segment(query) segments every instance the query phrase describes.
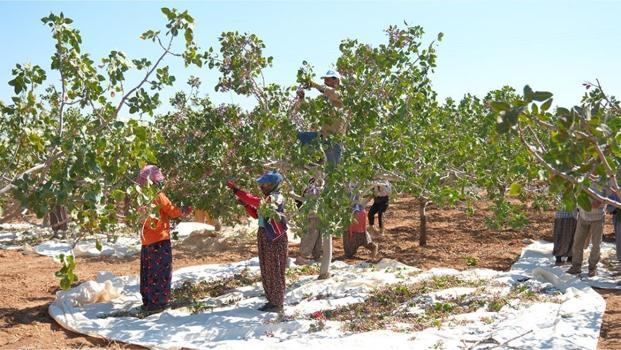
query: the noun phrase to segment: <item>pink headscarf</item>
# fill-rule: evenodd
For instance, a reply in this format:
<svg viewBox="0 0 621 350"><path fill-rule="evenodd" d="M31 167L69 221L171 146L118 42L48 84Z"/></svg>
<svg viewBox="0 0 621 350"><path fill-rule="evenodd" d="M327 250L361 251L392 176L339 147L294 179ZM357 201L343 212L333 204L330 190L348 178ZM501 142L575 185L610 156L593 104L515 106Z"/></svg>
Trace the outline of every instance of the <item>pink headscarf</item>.
<svg viewBox="0 0 621 350"><path fill-rule="evenodd" d="M136 181L139 185L143 186L147 183L147 179L150 179L152 183L157 183L163 181L164 177L161 171L157 166L153 165L147 165L141 169L138 177Z"/></svg>

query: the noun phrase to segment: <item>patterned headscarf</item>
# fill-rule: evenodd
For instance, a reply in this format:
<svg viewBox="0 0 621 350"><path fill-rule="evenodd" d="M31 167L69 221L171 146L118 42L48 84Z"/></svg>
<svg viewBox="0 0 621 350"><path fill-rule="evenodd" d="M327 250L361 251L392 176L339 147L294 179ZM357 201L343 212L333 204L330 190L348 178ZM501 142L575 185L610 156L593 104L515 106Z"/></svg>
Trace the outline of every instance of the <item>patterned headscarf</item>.
<svg viewBox="0 0 621 350"><path fill-rule="evenodd" d="M156 184L164 181L164 177L161 171L157 166L153 165L147 165L140 170L139 175L136 181L141 187L147 184L147 179L150 179L152 183Z"/></svg>

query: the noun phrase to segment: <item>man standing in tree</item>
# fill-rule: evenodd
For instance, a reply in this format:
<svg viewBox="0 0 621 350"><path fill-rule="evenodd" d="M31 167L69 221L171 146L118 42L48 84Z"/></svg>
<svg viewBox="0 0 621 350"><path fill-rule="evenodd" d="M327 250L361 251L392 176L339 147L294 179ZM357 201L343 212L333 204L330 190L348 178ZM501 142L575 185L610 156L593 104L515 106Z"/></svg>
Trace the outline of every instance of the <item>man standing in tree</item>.
<svg viewBox="0 0 621 350"><path fill-rule="evenodd" d="M302 143L308 143L320 136L326 149L325 153L328 163L331 167L335 167L340 160L342 153L342 143L336 141L334 138L345 134L347 130L347 125L346 114L343 110L343 105L340 94L340 82L341 78L338 72L334 70L328 70L325 75L321 77L324 81L324 85L318 84L312 81L309 83L310 87L316 89L321 93L323 98L319 100L321 104L321 124L319 132L299 132L298 137ZM301 102L305 98L305 93L302 88L297 91L297 99L294 110L298 110Z"/></svg>
<svg viewBox="0 0 621 350"><path fill-rule="evenodd" d="M343 105L340 94L340 74L334 70L328 70L325 75L321 77L324 81L324 85L318 84L312 81L309 82L309 87L316 89L323 95L318 101L321 107L320 126L320 132L302 132L298 133L298 139L304 144L309 143L319 137L323 146L325 155L329 170L334 169L340 161L343 148L342 143L338 141L338 138L346 134L347 128L346 114L343 110ZM326 279L330 277L329 268L333 251L332 237L328 236L323 238L322 247L322 260L319 279ZM303 89L298 89L296 102L294 106L295 111L299 110L301 102L305 97L305 93Z"/></svg>

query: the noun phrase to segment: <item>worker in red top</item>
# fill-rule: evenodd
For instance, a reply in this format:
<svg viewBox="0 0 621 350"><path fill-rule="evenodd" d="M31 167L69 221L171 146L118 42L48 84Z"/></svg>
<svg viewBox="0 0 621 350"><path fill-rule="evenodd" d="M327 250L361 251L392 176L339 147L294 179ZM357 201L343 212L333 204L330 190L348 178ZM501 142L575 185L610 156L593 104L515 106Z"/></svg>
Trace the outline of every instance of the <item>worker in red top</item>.
<svg viewBox="0 0 621 350"><path fill-rule="evenodd" d="M143 303L143 309L147 311L159 311L166 307L170 299L172 274L172 256L170 236L170 219L181 217L191 213L191 207L185 207L179 208L172 204L165 194L160 190L152 203L153 208L157 208L157 217L147 217L142 226L141 238L140 291ZM160 189L163 189L164 177L159 168L152 165L147 165L141 170L137 182L144 187L149 181Z"/></svg>
<svg viewBox="0 0 621 350"><path fill-rule="evenodd" d="M231 181L227 182L227 186L232 189L237 198L244 206L248 215L259 220L258 239L258 251L262 283L265 293L268 302L258 310L269 312L282 312L284 303L286 285L285 280L285 273L287 265L288 251L287 223L284 214L284 198L279 191L279 186L283 180L282 174L274 171L269 171L256 180L264 197L262 198L241 190Z"/></svg>

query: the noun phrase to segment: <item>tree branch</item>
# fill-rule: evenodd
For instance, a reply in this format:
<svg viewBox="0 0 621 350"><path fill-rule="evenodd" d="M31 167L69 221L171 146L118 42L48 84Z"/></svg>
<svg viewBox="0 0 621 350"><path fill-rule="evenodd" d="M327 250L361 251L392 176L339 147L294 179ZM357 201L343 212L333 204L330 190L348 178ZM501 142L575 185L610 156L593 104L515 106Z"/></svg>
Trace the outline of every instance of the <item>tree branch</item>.
<svg viewBox="0 0 621 350"><path fill-rule="evenodd" d="M123 96L116 109L112 117L113 121L118 115L118 114L128 98L136 91L144 85L148 80L151 75L157 68L166 55L170 53L169 50L172 44L174 37L171 36L168 46L160 56L156 62L148 72L140 83L129 91L128 93Z"/></svg>
<svg viewBox="0 0 621 350"><path fill-rule="evenodd" d="M609 179L612 180L612 186L614 191L617 195L621 194L618 183L616 173L611 167L608 161L596 139L592 134L590 139L594 145L599 157L603 163L606 169Z"/></svg>
<svg viewBox="0 0 621 350"><path fill-rule="evenodd" d="M157 39L159 44L162 49L166 52L174 56L178 57L182 57L182 54L175 53L169 50L170 46L170 44L168 48L167 48L164 46L159 36L158 34Z"/></svg>
<svg viewBox="0 0 621 350"><path fill-rule="evenodd" d="M533 155L538 162L554 174L560 176L560 177L576 186L581 190L588 194L592 198L599 201L613 206L621 209L621 202L615 201L607 197L601 195L592 189L584 186L574 177L563 172L557 169L544 160L541 155L536 151L534 146L530 145L525 139L523 134L523 130L518 128L518 133L522 142L526 147L530 154Z"/></svg>
<svg viewBox="0 0 621 350"><path fill-rule="evenodd" d="M59 119L58 134L59 138L63 138L62 137L64 126L64 112L65 104L66 84L66 80L65 76L63 72L62 63L61 64L59 70L61 81L61 93L60 100L59 115Z"/></svg>
<svg viewBox="0 0 621 350"><path fill-rule="evenodd" d="M62 154L61 152L57 152L51 155L45 162L36 165L16 176L9 184L1 188L0 189L0 196L8 192L14 188L13 182L17 181L18 179L22 179L25 175L35 174L39 172L47 169L51 166L52 162L58 158Z"/></svg>
<svg viewBox="0 0 621 350"><path fill-rule="evenodd" d="M621 108L619 108L619 106L613 103L608 96L604 91L600 82L599 79L596 79L597 86L605 100L608 102L609 106L613 109L618 113L621 113Z"/></svg>
<svg viewBox="0 0 621 350"><path fill-rule="evenodd" d="M13 168L13 164L17 158L17 154L18 154L21 147L21 141L17 146L14 154L11 160L7 165L7 168L1 176L5 181L12 182L12 180L7 177L8 172Z"/></svg>
<svg viewBox="0 0 621 350"><path fill-rule="evenodd" d="M252 90L258 101L263 107L263 108L266 113L269 112L268 103L267 104L267 99L263 90L260 89L257 83L254 79L251 79L252 85Z"/></svg>
<svg viewBox="0 0 621 350"><path fill-rule="evenodd" d="M543 152L547 152L547 151L543 144L538 137L533 129L529 126L527 126L528 130L530 131L533 136L533 137L537 143L539 147Z"/></svg>

